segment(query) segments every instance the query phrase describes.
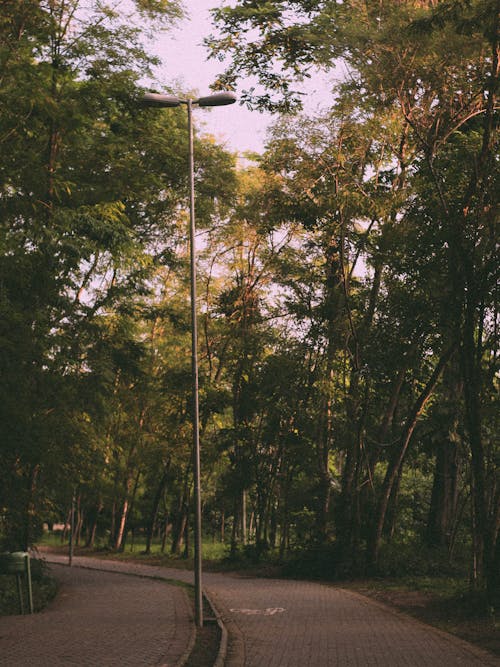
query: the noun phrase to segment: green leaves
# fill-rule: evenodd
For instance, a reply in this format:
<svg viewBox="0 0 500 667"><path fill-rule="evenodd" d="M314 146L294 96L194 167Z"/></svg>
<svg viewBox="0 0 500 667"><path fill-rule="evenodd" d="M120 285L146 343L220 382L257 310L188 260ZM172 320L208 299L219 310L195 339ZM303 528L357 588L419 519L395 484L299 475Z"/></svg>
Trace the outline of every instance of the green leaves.
<svg viewBox="0 0 500 667"><path fill-rule="evenodd" d="M31 520L57 488L54 480L66 470L74 482L88 464L87 447L91 452L99 438L99 405L113 381L95 382L93 397L87 389L99 373L92 362L90 350L99 343L101 332L94 324L97 319L143 297L154 267L149 240L158 223L155 207L163 190L154 176L139 168L143 153L135 120L135 81L147 72L151 60L140 46L138 30L124 28L115 13L95 2L94 13L83 13L79 3L51 3L51 8L27 2L6 2L2 8L0 35L2 68L0 94L0 246L3 252L0 262L0 359L2 418L0 460L2 464L0 478L3 530L17 530L18 547L26 548L31 541ZM157 16L178 10L173 3L157 3L142 8ZM136 354L134 344L123 353L130 359ZM179 201L179 195L167 205L163 204L165 212ZM116 132L117 118L121 122L120 132Z"/></svg>
<svg viewBox="0 0 500 667"><path fill-rule="evenodd" d="M158 20L170 26L174 20L181 17L183 14L183 10L182 3L177 0L135 0L135 4L139 12L143 15L152 20Z"/></svg>
<svg viewBox="0 0 500 667"><path fill-rule="evenodd" d="M311 66L316 65L324 66L332 61L332 42L325 39L325 26L332 28L330 3L316 2L277 2L253 3L241 2L232 7L224 7L213 11L214 22L221 32L216 36L212 35L204 41L211 51L211 57L224 62L230 54L232 60L223 74L219 75L217 87L228 86L232 88L240 78L249 76L259 84L241 92L240 99L252 108L264 108L275 111L295 111L301 108L300 94L295 86L306 77Z"/></svg>

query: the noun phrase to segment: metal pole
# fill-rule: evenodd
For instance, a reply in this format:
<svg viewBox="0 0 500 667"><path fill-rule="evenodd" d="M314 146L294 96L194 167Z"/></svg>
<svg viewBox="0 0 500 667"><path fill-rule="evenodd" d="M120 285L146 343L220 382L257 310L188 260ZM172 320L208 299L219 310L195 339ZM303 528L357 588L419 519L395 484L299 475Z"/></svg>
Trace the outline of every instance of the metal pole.
<svg viewBox="0 0 500 667"><path fill-rule="evenodd" d="M199 416L198 358L197 347L196 281L195 210L193 132L192 113L192 100L187 100L188 120L189 148L190 209L190 264L191 286L191 320L192 342L192 380L193 402L193 459L195 515L194 535L195 547L194 551L195 607L195 621L198 628L203 627L202 584L202 556L201 533L201 498L200 465Z"/></svg>
<svg viewBox="0 0 500 667"><path fill-rule="evenodd" d="M28 595L28 600L30 612L32 615L34 612L33 598L32 585L31 571L30 562L30 558L29 553L26 553L25 560L25 569L27 581Z"/></svg>
<svg viewBox="0 0 500 667"><path fill-rule="evenodd" d="M71 508L70 519L70 527L69 550L69 564L70 568L72 566L74 549L74 543L75 521L75 499L76 491L74 488L72 496Z"/></svg>
<svg viewBox="0 0 500 667"><path fill-rule="evenodd" d="M20 614L24 616L24 610L23 593L21 579L22 574L16 573L17 587L18 593L18 597L20 608Z"/></svg>

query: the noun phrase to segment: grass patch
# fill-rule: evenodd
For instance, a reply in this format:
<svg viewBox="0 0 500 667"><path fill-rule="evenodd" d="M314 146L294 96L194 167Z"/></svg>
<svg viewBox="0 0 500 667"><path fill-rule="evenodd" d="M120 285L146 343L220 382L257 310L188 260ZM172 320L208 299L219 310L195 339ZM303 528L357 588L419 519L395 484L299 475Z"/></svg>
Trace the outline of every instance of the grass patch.
<svg viewBox="0 0 500 667"><path fill-rule="evenodd" d="M234 556L230 557L230 545L208 540L202 544L203 569L208 572L230 572L235 571L248 576L271 577L282 576L281 567L278 563L277 553L269 552L261 559L256 558L252 545L240 548ZM98 544L93 548L75 547L73 552L75 556L80 556L125 562L133 562L191 571L194 569L194 558L191 551L189 556L172 554L168 548L162 553L160 541L152 544L150 554L145 554L145 540L136 540L135 545L127 544L123 551L116 551L104 543ZM37 546L61 555L69 555L69 545L67 541L62 542L59 536L46 533Z"/></svg>
<svg viewBox="0 0 500 667"><path fill-rule="evenodd" d="M129 539L123 550L117 551L110 547L106 541L102 540L97 542L93 549L82 546L74 546L74 555L93 557L123 561L134 561L183 569L193 569L193 562L192 547L188 558L183 552L179 555L170 553L170 545L168 544L163 552L160 540L154 540L151 546L149 555L145 553L146 545L146 540L142 538L133 540ZM211 563L223 562L228 552L228 545L208 540L202 546L204 564L209 568ZM45 533L38 543L38 547L48 547L53 553L69 554L69 544L67 540L61 541L60 534Z"/></svg>

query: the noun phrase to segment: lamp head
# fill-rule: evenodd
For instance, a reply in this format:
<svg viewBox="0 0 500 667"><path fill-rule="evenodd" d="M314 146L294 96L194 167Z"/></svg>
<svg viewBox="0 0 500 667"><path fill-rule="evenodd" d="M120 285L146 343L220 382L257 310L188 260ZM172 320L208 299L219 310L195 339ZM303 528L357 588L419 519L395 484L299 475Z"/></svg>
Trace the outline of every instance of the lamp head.
<svg viewBox="0 0 500 667"><path fill-rule="evenodd" d="M141 99L141 103L143 106L154 107L179 107L183 100L174 95L161 94L153 93L145 93Z"/></svg>
<svg viewBox="0 0 500 667"><path fill-rule="evenodd" d="M203 107L220 106L229 105L235 103L237 98L235 94L226 90L225 92L216 93L209 96L199 98L196 102L198 106Z"/></svg>

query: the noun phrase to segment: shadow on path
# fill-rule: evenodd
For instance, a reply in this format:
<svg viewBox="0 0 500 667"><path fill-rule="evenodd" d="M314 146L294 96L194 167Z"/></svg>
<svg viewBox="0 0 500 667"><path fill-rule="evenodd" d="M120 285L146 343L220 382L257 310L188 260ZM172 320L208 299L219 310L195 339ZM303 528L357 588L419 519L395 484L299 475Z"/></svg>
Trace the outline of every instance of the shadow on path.
<svg viewBox="0 0 500 667"><path fill-rule="evenodd" d="M193 625L189 602L185 591L180 587L161 581L59 565L51 565L51 569L61 586L57 599L42 613L31 616L0 617L0 664L6 667L66 667L71 665L101 667L173 666L177 664L190 644Z"/></svg>

